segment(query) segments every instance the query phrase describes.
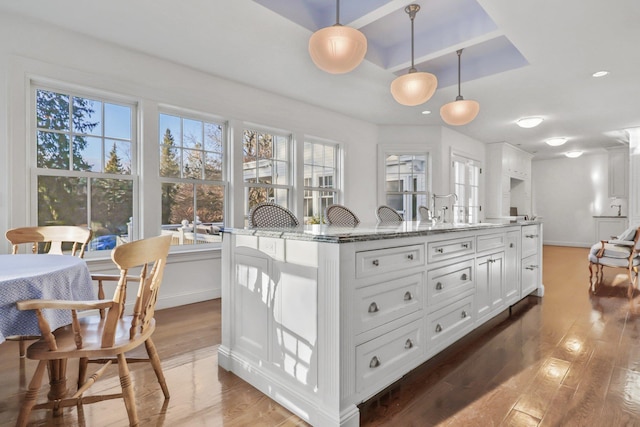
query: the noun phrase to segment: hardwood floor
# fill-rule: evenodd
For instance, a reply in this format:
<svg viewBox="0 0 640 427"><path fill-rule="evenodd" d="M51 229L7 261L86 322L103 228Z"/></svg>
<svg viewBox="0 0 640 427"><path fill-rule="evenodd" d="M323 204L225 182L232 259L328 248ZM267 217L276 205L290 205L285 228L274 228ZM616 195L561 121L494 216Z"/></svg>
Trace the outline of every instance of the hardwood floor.
<svg viewBox="0 0 640 427"><path fill-rule="evenodd" d="M626 277L621 269L605 271L605 284L592 296L588 289L587 249L545 246L544 251L545 298L530 297L515 305L511 317L507 311L421 366L384 392L361 405L361 426L368 426L640 426L640 292L636 291L631 302L626 297ZM220 341L220 299L156 312L158 327L154 336L172 397L165 402L150 366L135 364L131 368L142 426L301 426L305 423L240 379L217 366L217 347ZM36 366L35 362L18 358L17 342L7 342L0 345L0 425L13 425L28 382ZM34 411L31 416L32 426L127 426L127 417L123 402L118 399L84 406L80 412L75 408L66 408L62 417L53 418L48 411ZM118 392L119 386L115 367L109 377L101 379L93 388ZM69 385L74 383L75 365L69 363ZM44 400L46 386L39 397Z"/></svg>

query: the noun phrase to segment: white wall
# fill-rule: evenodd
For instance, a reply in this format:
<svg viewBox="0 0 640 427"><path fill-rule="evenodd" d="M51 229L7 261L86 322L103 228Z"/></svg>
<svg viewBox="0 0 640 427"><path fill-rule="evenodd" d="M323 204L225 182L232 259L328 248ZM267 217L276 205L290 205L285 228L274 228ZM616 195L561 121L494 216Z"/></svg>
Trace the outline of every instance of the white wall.
<svg viewBox="0 0 640 427"><path fill-rule="evenodd" d="M588 247L594 243L595 223L593 216L604 215L617 215L617 208L610 208L611 201L608 197L608 154L604 152L595 154L585 155L575 159L563 158L532 161L532 181L534 197L534 214L543 217L544 227L544 244Z"/></svg>

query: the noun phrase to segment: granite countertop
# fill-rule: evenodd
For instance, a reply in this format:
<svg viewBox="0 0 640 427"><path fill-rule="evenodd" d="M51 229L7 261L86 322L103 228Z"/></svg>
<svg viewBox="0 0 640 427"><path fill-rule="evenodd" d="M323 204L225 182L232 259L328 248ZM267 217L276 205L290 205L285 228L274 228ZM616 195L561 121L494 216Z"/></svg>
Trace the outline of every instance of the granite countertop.
<svg viewBox="0 0 640 427"><path fill-rule="evenodd" d="M593 218L617 218L626 219L627 217L628 216L610 215L594 215Z"/></svg>
<svg viewBox="0 0 640 427"><path fill-rule="evenodd" d="M516 223L511 222L464 224L443 223L434 225L430 222L410 221L378 224L361 224L356 227L347 227L323 225L305 225L289 228L225 228L221 232L243 235L251 235L287 239L335 243L343 243L420 236L474 230L493 229L533 224L538 224L538 221L528 221Z"/></svg>

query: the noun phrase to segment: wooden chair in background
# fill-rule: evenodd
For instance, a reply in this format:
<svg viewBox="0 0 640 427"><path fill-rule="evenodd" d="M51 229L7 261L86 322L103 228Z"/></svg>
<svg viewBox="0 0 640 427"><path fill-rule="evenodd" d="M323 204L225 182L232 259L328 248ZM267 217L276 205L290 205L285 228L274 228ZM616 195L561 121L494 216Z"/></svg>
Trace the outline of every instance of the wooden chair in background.
<svg viewBox="0 0 640 427"><path fill-rule="evenodd" d="M37 254L39 251L39 247L42 243L48 249L46 253L51 254L63 255L63 244L66 243L72 245L68 254L82 258L84 255L86 247L91 239L92 233L90 229L77 226L37 226L33 227L21 227L8 230L5 234L6 238L12 245L12 254L17 254L21 244L30 244L32 253ZM19 341L19 356L24 358L26 347L25 341L38 339L40 336L28 336L14 335L5 338L7 341Z"/></svg>
<svg viewBox="0 0 640 427"><path fill-rule="evenodd" d="M38 360L38 365L30 382L17 422L17 426L26 426L32 409L56 409L123 397L130 425L135 426L139 425L132 381L127 363L141 360L126 358L125 353L144 344L149 359L142 359L150 362L166 399L170 397L159 358L151 337L155 329L154 311L172 236L165 235L124 244L112 250L112 259L120 271L120 278L112 300L78 301L32 300L17 302L18 310L36 310L43 338L27 348L27 358ZM79 358L78 390L70 397L64 396L36 405L36 400L48 362ZM117 363L122 391L116 394L82 396L85 391L98 380L112 363ZM47 308L71 310L73 322L70 326L51 331L41 311ZM132 314L124 316L126 286L129 280L128 271L140 266L139 287ZM77 310L107 309L106 320L97 315L78 317ZM87 367L89 363L104 364L89 379L85 381Z"/></svg>
<svg viewBox="0 0 640 427"><path fill-rule="evenodd" d="M631 298L636 287L637 283L638 270L640 265L640 228L631 227L615 239L602 241L593 245L588 256L589 261L590 283L591 292L595 292L597 288L603 281L603 271L604 267L615 268L622 268L627 270L629 279L628 288L628 297ZM595 280L593 269L595 265Z"/></svg>

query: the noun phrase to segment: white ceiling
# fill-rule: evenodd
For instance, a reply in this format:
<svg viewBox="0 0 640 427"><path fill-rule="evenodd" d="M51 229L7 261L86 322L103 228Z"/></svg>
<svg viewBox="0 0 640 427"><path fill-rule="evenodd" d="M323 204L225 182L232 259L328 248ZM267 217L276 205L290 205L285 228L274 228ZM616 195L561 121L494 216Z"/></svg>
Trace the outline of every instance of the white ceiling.
<svg viewBox="0 0 640 427"><path fill-rule="evenodd" d="M381 125L445 125L437 114L441 105L454 100L457 93L457 49L464 48L462 59L462 96L479 101L481 112L472 123L454 129L483 142L507 141L537 155L536 159L558 156L571 149L594 151L625 141L624 129L640 126L640 1L562 0L341 0L340 22L360 29L368 38L369 49L365 61L348 75L327 75L314 66L307 52L308 39L315 29L335 24L335 0L112 0L92 3L85 0L0 1L0 11L23 15L237 81ZM416 69L436 74L440 83L435 95L424 105L410 108L396 104L388 88L395 76L404 74L410 63L410 21L403 8L413 2L422 6L415 19L415 45ZM535 129L522 129L513 124L517 118L536 115L546 119ZM569 137L569 141L562 147L548 147L543 140L555 136ZM590 75L598 70L609 70L609 76L597 80ZM420 114L424 110L432 110L430 115Z"/></svg>

